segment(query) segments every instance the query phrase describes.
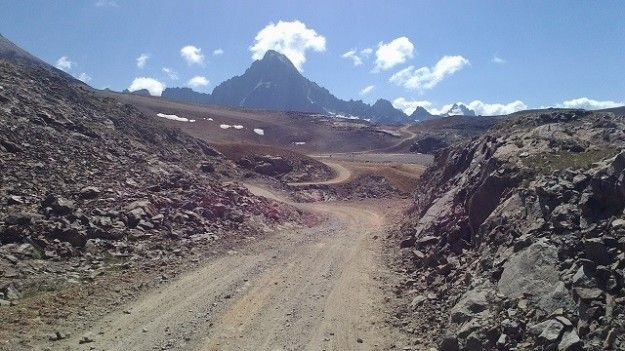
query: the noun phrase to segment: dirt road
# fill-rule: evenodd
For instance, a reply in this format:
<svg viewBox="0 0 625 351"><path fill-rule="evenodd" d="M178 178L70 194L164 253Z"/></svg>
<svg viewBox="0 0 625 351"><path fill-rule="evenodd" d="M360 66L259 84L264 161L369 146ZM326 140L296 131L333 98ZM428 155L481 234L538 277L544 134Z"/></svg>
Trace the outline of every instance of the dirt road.
<svg viewBox="0 0 625 351"><path fill-rule="evenodd" d="M231 252L172 282L107 315L90 328L86 340L83 333L73 335L69 339L44 345L52 350L342 350L386 350L395 346L401 348L402 336L385 323L383 284L393 279L392 272L386 271L381 260L381 239L386 222L386 209L398 206L379 202L351 203L343 202L300 205L305 210L324 212L330 219L323 226L310 229L283 230L238 252ZM281 199L279 195L262 188L250 187L256 194Z"/></svg>
<svg viewBox="0 0 625 351"><path fill-rule="evenodd" d="M347 181L351 176L351 171L342 165L336 162L332 162L325 160L319 160L332 169L334 173L334 177L328 180L324 181L302 182L292 183L288 183L289 186L298 187L314 185L326 185L339 184Z"/></svg>

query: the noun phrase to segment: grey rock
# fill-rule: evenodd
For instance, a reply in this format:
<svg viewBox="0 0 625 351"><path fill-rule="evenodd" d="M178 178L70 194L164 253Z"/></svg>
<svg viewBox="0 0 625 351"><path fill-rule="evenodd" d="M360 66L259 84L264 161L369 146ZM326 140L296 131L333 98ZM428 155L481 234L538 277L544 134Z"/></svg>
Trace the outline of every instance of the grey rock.
<svg viewBox="0 0 625 351"><path fill-rule="evenodd" d="M414 308L420 305L424 302L427 301L427 297L426 297L422 295L418 295L411 301L410 305Z"/></svg>
<svg viewBox="0 0 625 351"><path fill-rule="evenodd" d="M503 348L507 343L507 335L502 333L497 340L496 345L499 348Z"/></svg>
<svg viewBox="0 0 625 351"><path fill-rule="evenodd" d="M593 238L584 241L584 248L587 258L593 261L599 265L606 265L610 263L610 255L606 246L601 238Z"/></svg>
<svg viewBox="0 0 625 351"><path fill-rule="evenodd" d="M87 186L89 187L82 188L80 191L80 197L86 199L91 199L95 198L99 196L101 192L100 189L94 186Z"/></svg>
<svg viewBox="0 0 625 351"><path fill-rule="evenodd" d="M44 201L44 205L51 207L54 214L62 216L70 213L74 211L75 205L73 201L64 198L59 196L52 195L48 195Z"/></svg>
<svg viewBox="0 0 625 351"><path fill-rule="evenodd" d="M91 343L95 341L94 336L92 333L88 333L84 335L83 335L79 341L79 344L82 344Z"/></svg>
<svg viewBox="0 0 625 351"><path fill-rule="evenodd" d="M452 336L445 336L442 340L438 348L439 351L459 351L460 349L459 345L458 340L456 337Z"/></svg>
<svg viewBox="0 0 625 351"><path fill-rule="evenodd" d="M488 309L488 293L493 289L487 286L479 286L466 292L451 310L451 321L455 323L463 323L470 320L478 314Z"/></svg>
<svg viewBox="0 0 625 351"><path fill-rule="evenodd" d="M576 331L575 330L571 330L564 333L560 342L558 345L558 351L581 351L583 348L583 343L580 339Z"/></svg>
<svg viewBox="0 0 625 351"><path fill-rule="evenodd" d="M561 335L564 330L564 325L556 320L548 320L543 330L539 336L539 338L548 342L553 342L559 340Z"/></svg>
<svg viewBox="0 0 625 351"><path fill-rule="evenodd" d="M468 336L465 342L465 346L464 349L472 351L480 351L484 349L484 346L480 336L476 333L475 332Z"/></svg>
<svg viewBox="0 0 625 351"><path fill-rule="evenodd" d="M504 264L504 268L497 286L501 293L508 298L520 298L526 295L533 296L539 306L544 312L549 313L558 308L571 309L575 305L563 282L560 281L560 274L557 267L558 261L556 247L540 240L527 248L515 254Z"/></svg>

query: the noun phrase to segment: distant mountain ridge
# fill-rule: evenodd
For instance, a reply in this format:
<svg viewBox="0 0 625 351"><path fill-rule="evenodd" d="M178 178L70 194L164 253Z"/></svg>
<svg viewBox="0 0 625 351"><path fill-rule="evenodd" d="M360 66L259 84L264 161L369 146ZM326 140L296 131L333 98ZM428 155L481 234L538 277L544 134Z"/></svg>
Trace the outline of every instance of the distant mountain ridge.
<svg viewBox="0 0 625 351"><path fill-rule="evenodd" d="M188 87L167 88L162 92L162 97L175 101L235 107L282 111L292 111L307 112L359 117L380 123L391 124L405 124L458 115L475 116L476 112L460 103L456 103L446 112L441 115L433 115L424 108L420 106L409 116L402 111L394 107L390 101L383 99L379 99L372 105L367 104L360 100L342 100L336 97L326 89L304 77L286 56L270 49L261 60L254 61L251 65L242 75L233 77L221 83L213 90L212 94L196 92Z"/></svg>
<svg viewBox="0 0 625 351"><path fill-rule="evenodd" d="M347 101L337 98L326 89L304 77L296 68L286 56L270 49L261 60L254 61L250 67L240 76L236 76L223 82L216 87L211 94L199 93L187 88L167 88L162 92L162 97L172 100L204 104L283 111L294 111L355 116L381 123L393 124L414 123L404 112L393 107L390 101L382 99L378 100L373 106L358 100L351 100Z"/></svg>

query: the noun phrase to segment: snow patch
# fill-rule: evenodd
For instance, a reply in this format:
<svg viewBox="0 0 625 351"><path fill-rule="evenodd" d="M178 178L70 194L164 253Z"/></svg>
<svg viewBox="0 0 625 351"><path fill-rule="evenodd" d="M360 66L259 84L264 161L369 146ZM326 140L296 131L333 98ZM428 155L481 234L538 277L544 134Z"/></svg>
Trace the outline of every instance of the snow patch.
<svg viewBox="0 0 625 351"><path fill-rule="evenodd" d="M293 143L296 145L304 145L307 143L303 141L298 141Z"/></svg>
<svg viewBox="0 0 625 351"><path fill-rule="evenodd" d="M228 129L232 127L231 125L225 124L221 124L220 127L222 129Z"/></svg>
<svg viewBox="0 0 625 351"><path fill-rule="evenodd" d="M241 125L234 125L233 127L238 130L245 128Z"/></svg>
<svg viewBox="0 0 625 351"><path fill-rule="evenodd" d="M336 118L346 119L351 120L359 120L360 118L356 116L350 115L346 115L334 113L331 113L331 117L332 116Z"/></svg>
<svg viewBox="0 0 625 351"><path fill-rule="evenodd" d="M195 120L193 119L189 119L172 114L171 115L162 113L157 113L157 116L163 118L176 121L183 122L195 122Z"/></svg>
<svg viewBox="0 0 625 351"><path fill-rule="evenodd" d="M260 128L255 128L253 129L254 133L255 133L262 136L264 135L264 130Z"/></svg>

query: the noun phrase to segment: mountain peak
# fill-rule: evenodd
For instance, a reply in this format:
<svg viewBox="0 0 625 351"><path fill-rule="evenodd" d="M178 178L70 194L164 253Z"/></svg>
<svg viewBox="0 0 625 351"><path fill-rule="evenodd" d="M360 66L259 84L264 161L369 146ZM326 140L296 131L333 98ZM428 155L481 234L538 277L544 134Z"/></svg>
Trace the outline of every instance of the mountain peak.
<svg viewBox="0 0 625 351"><path fill-rule="evenodd" d="M272 67L274 69L281 67L289 70L293 70L299 72L287 56L281 53L274 50L268 50L264 55L262 59L255 62L256 63L261 63L259 65Z"/></svg>
<svg viewBox="0 0 625 351"><path fill-rule="evenodd" d="M465 105L461 103L454 103L450 109L445 113L442 115L447 116L454 116L458 115L467 116L476 116L476 113Z"/></svg>
<svg viewBox="0 0 625 351"><path fill-rule="evenodd" d="M392 108L392 103L389 101L385 99L380 98L375 102L373 106L385 107L389 107L390 105Z"/></svg>
<svg viewBox="0 0 625 351"><path fill-rule="evenodd" d="M393 107L391 101L380 99L372 106L359 101L346 101L338 99L326 89L321 87L304 77L284 54L273 50L268 50L260 60L255 60L242 76L236 76L217 85L211 94L203 94L181 89L165 89L163 96L173 100L238 107L282 111L295 111L319 113L338 114L372 119L378 122L400 124L409 122L406 115Z"/></svg>
<svg viewBox="0 0 625 351"><path fill-rule="evenodd" d="M411 120L422 121L432 119L433 116L425 108L421 106L417 106L416 108L410 116Z"/></svg>
<svg viewBox="0 0 625 351"><path fill-rule="evenodd" d="M273 50L267 50L264 55L262 60L276 58L283 60L287 60L290 61L287 56L277 51Z"/></svg>

